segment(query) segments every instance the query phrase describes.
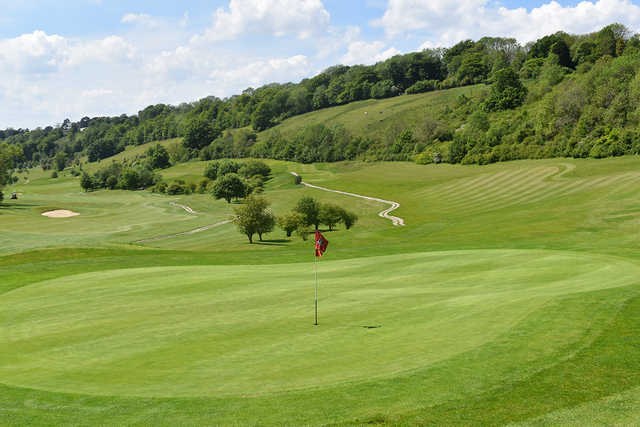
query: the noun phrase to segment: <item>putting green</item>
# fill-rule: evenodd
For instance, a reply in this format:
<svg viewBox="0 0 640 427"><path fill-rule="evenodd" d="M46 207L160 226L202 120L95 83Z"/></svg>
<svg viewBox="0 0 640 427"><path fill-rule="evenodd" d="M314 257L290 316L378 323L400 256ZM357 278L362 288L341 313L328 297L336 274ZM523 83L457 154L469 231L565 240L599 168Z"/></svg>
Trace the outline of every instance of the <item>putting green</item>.
<svg viewBox="0 0 640 427"><path fill-rule="evenodd" d="M320 326L313 327L313 264L166 267L112 270L64 277L27 286L4 294L0 306L0 377L3 383L45 390L104 395L175 396L257 395L404 375L498 339L544 305L559 296L636 284L640 267L615 257L554 251L478 250L409 254L336 261L325 258L319 264L320 290ZM574 329L554 332L555 340L546 345L562 347L579 340L583 331ZM526 332L543 336L545 324Z"/></svg>

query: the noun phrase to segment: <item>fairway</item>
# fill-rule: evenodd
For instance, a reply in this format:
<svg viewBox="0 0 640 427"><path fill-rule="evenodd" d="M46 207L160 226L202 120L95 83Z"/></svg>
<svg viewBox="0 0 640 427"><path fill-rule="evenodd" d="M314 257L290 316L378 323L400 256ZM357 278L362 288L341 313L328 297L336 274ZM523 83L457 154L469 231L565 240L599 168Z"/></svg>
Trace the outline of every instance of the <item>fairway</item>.
<svg viewBox="0 0 640 427"><path fill-rule="evenodd" d="M584 338L589 321L563 330L546 330L556 319L548 318L544 324L532 325L524 320L559 297L631 285L640 273L640 267L619 259L551 251L475 251L420 253L321 263L321 325L312 326L313 264L300 263L296 265L168 267L111 270L69 276L30 285L4 295L0 307L5 333L0 339L0 347L7 349L0 357L0 375L6 383L23 387L88 394L167 397L188 396L257 395L390 377L426 367L502 338L507 331L527 330L532 344L551 333L555 340L532 360L558 351Z"/></svg>
<svg viewBox="0 0 640 427"><path fill-rule="evenodd" d="M640 229L640 160L634 156L602 160L558 159L513 162L483 166L418 165L402 162L309 164L269 161L273 172L263 191L275 215L287 214L303 195L346 207L360 217L353 229L322 230L331 244L319 264L319 326L314 326L314 271L312 242L278 229L253 245L228 222L235 206L203 194L168 196L142 191L80 191L78 178L64 172L57 180L37 169L15 187L22 193L20 200L4 200L0 215L0 425L241 425L484 424L621 422L631 424L640 419L637 390L640 385L640 259L638 252ZM407 224L398 227L377 215L390 204L293 184L291 171L299 172L307 184L397 202L400 206L392 212ZM162 171L165 178L197 182L207 163L194 160ZM63 208L80 214L69 218L46 218L41 213Z"/></svg>

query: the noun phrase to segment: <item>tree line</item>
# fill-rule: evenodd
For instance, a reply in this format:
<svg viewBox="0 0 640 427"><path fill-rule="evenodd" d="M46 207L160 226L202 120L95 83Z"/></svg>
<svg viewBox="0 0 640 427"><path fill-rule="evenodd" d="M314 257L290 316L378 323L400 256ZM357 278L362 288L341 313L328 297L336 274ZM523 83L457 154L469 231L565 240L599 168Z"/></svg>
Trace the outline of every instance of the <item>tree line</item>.
<svg viewBox="0 0 640 427"><path fill-rule="evenodd" d="M340 223L344 223L346 230L350 229L358 219L357 215L335 204L323 204L310 197L304 197L299 200L294 208L290 213L277 217L268 209L269 203L265 198L253 195L249 195L245 200L243 204L234 208L233 222L241 233L248 237L249 243L253 243L253 236L257 234L262 242L263 235L272 232L277 223L289 238L296 231L303 240L307 239L311 227L316 230L323 224L329 227L329 231L333 231L334 227Z"/></svg>

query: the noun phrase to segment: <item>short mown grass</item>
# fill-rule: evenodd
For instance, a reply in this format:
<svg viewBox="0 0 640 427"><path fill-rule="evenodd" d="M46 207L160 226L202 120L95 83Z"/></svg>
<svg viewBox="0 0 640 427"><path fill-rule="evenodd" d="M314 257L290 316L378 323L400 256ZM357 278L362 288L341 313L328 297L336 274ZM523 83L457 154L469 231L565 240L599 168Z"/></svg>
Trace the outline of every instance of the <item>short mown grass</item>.
<svg viewBox="0 0 640 427"><path fill-rule="evenodd" d="M273 174L263 193L278 215L291 209L302 194L337 203L360 215L355 229L326 232L330 247L320 263L320 326L313 326L314 269L311 242L276 231L252 246L229 224L200 233L146 242L139 240L181 232L229 218L233 206L205 195L167 196L146 192L106 191L82 193L77 179L63 173L57 180L32 170L28 184L19 183L20 201L4 200L0 214L0 424L13 425L348 424L385 423L395 425L438 424L635 424L640 418L637 389L640 385L640 284L638 251L640 224L640 159L635 157L601 160L561 159L513 162L482 167L350 162L308 165L272 161ZM308 183L398 201L402 206L393 213L405 219L406 227L395 227L377 214L385 205L294 185L290 173L299 172ZM204 162L189 162L164 171L168 178L192 180L203 174ZM78 217L56 220L39 215L51 206L80 212ZM195 215L172 205L171 201L194 207Z"/></svg>

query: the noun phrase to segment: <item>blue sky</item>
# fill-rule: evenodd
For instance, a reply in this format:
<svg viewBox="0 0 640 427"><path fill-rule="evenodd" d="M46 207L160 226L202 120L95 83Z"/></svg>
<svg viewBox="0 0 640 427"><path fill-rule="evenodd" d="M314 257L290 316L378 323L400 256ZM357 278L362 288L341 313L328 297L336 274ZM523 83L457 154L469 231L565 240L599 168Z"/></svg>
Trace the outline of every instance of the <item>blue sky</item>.
<svg viewBox="0 0 640 427"><path fill-rule="evenodd" d="M545 1L433 0L185 0L180 2L155 0L122 1L118 0L23 0L5 4L0 19L0 127L30 127L53 125L67 118L78 120L83 116L132 114L150 104L190 102L209 95L224 97L270 82L298 81L334 64L371 64L397 54L438 46L446 47L466 38L477 39L485 35L515 37L523 44L559 30L575 33L591 32L614 22L624 23L634 32L640 31L640 5L630 0Z"/></svg>

